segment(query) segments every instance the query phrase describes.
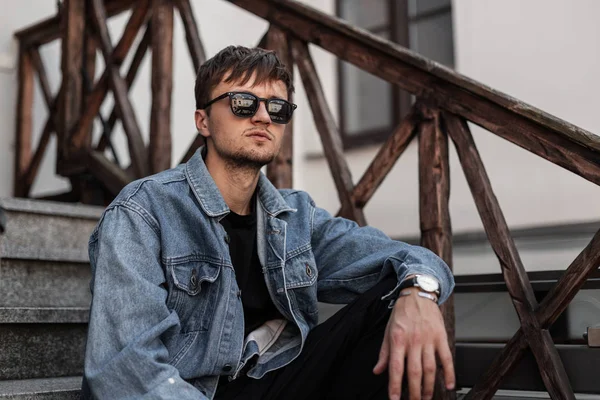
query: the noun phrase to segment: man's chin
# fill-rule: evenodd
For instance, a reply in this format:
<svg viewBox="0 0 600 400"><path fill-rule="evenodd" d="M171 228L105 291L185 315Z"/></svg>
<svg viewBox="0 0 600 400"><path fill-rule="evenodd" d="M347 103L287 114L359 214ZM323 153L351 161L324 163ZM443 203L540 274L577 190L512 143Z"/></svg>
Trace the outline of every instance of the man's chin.
<svg viewBox="0 0 600 400"><path fill-rule="evenodd" d="M236 164L241 167L242 166L251 167L259 169L273 161L275 158L275 154L270 153L266 153L260 154L256 152L248 152L250 153L239 154L235 155L232 160Z"/></svg>

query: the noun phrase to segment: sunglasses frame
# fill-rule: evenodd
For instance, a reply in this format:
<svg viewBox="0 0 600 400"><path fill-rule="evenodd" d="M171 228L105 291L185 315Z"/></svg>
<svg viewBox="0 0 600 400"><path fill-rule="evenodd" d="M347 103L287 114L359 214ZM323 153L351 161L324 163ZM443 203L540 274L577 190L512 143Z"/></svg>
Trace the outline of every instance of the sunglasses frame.
<svg viewBox="0 0 600 400"><path fill-rule="evenodd" d="M278 101L288 103L291 109L290 118L285 122L280 122L274 121L270 113L269 114L270 118L273 123L282 124L286 124L290 122L294 111L297 107L297 105L286 100L279 98L261 98L250 92L234 91L236 92L227 92L209 101L204 105L203 109L207 108L214 103L227 97L229 97L230 103L230 108L233 114L241 118L249 118L255 115L258 110L260 106L260 102L264 102L267 109L268 110L269 103L272 101ZM250 115L238 115L233 109L232 96L239 94L248 95L253 97L257 99L259 104L254 112Z"/></svg>

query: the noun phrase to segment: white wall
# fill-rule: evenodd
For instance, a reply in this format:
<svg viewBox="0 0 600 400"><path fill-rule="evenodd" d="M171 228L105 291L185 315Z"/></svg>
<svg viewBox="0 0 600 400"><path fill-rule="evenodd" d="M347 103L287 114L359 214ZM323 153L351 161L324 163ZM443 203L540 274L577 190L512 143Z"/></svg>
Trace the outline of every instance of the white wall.
<svg viewBox="0 0 600 400"><path fill-rule="evenodd" d="M597 118L600 102L596 94L600 88L600 49L597 45L600 29L595 20L600 13L600 3L595 0L454 0L456 65L460 72L593 132L600 132L600 122ZM510 225L514 227L598 219L600 215L600 188L513 145L473 126L473 132L497 195ZM6 6L0 18L0 119L3 128L0 132L0 197L12 195L14 131L17 74L13 66L16 52L11 39L12 32L55 13L54 3L46 0L29 0L30 7ZM412 144L366 208L368 221L392 236L418 234L418 177L416 145ZM295 119L295 186L309 191L319 205L335 213L339 203L324 159L309 108L300 80L296 78L298 110ZM255 45L268 26L265 22L223 0L204 0L201 4L194 2L196 16L208 57L229 44ZM175 165L195 135L192 116L194 108L193 86L194 75L187 51L180 21L176 13L172 131L174 135L172 157ZM479 229L481 225L456 157L452 151L452 174L451 211L454 231ZM150 101L149 53L134 85L131 97L142 131L148 134ZM313 54L327 97L335 114L337 109L336 63L333 57L320 49L312 47ZM34 193L39 194L68 188L67 180L54 176L54 147L42 166L43 174L35 183ZM378 148L373 147L346 152L355 182L367 167ZM41 49L55 91L59 82L59 47L56 43ZM34 133L38 137L46 117L45 105L36 87ZM128 16L124 14L110 23L113 44L117 41ZM332 14L334 7L334 0L304 0L310 5ZM120 125L115 135L122 151L126 148ZM111 105L110 99L103 107L105 116Z"/></svg>
<svg viewBox="0 0 600 400"><path fill-rule="evenodd" d="M600 88L600 50L597 45L600 32L596 17L600 11L600 2L589 0L566 1L562 0L454 0L455 53L458 71L593 132L600 133L600 121L597 117L600 103L597 93ZM600 187L589 182L477 127L472 126L474 136L509 225L515 227L600 219ZM392 235L415 235L419 229L417 149L413 142L366 209L367 221ZM451 145L451 214L454 232L481 229L481 224L456 156ZM323 159L304 161L302 187L311 192L318 203L335 213L339 205L330 177L322 178L326 163ZM354 179L358 180L377 150L373 148L347 151Z"/></svg>

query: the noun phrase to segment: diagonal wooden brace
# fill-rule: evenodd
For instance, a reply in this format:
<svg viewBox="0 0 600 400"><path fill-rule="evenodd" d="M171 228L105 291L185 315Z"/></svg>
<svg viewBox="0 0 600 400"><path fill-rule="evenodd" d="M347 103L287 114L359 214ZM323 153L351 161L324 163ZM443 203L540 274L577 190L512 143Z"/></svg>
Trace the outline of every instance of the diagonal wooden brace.
<svg viewBox="0 0 600 400"><path fill-rule="evenodd" d="M342 209L339 214L356 221L360 225L366 225L363 210L355 206L351 196L354 188L350 169L344 155L341 137L332 113L325 98L324 92L306 42L293 39L292 44L294 59L298 67L309 101L315 123L323 144L325 154L338 194Z"/></svg>
<svg viewBox="0 0 600 400"><path fill-rule="evenodd" d="M569 399L575 398L565 370L551 337L548 331L542 327L534 313L538 306L533 290L498 202L493 192L490 181L466 122L455 115L444 113L444 118L449 134L455 143L461 164L471 190L490 243L498 258L510 296L521 323L521 327L538 365L542 378L547 389L552 398Z"/></svg>
<svg viewBox="0 0 600 400"><path fill-rule="evenodd" d="M120 76L118 66L113 59L113 50L106 22L106 13L102 0L91 0L92 10L92 18L98 35L98 39L108 73L108 79L114 95L116 105L122 120L124 130L128 140L129 151L132 162L133 170L135 177L142 177L148 175L148 159L146 149L142 137L138 122L131 104L127 95L127 86L124 79ZM144 6L148 6L147 1L144 1Z"/></svg>
<svg viewBox="0 0 600 400"><path fill-rule="evenodd" d="M600 267L600 229L586 247L570 265L562 277L545 297L535 314L543 328L548 328L561 315L591 274ZM507 342L502 351L488 368L479 381L471 390L466 397L470 399L491 399L501 383L501 379L508 374L521 358L528 346L523 330L519 329L513 337Z"/></svg>

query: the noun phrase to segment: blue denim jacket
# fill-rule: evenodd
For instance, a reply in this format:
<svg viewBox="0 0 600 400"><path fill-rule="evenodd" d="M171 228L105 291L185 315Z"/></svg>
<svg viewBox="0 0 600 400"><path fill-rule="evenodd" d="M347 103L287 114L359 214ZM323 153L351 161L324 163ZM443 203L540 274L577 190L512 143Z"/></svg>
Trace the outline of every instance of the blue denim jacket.
<svg viewBox="0 0 600 400"><path fill-rule="evenodd" d="M84 393L87 398L201 399L214 397L219 375L236 376L250 357L259 355L257 362L246 374L258 379L268 372L288 364L298 355L309 332L318 322L318 301L333 303L347 303L372 286L384 275L393 271L401 281L408 273L434 274L441 283L441 302L448 297L454 286L452 274L443 261L426 249L391 240L380 231L371 227L360 227L352 221L333 217L326 211L317 207L307 193L296 190L278 190L261 174L256 203L258 252L268 289L275 304L288 323L279 325L280 330L265 352L254 339L245 340L242 305L227 245L226 233L219 221L230 212L202 159L201 152L197 151L190 161L175 168L129 184L106 210L90 239L89 249L92 271L91 287L93 295L85 360Z"/></svg>

